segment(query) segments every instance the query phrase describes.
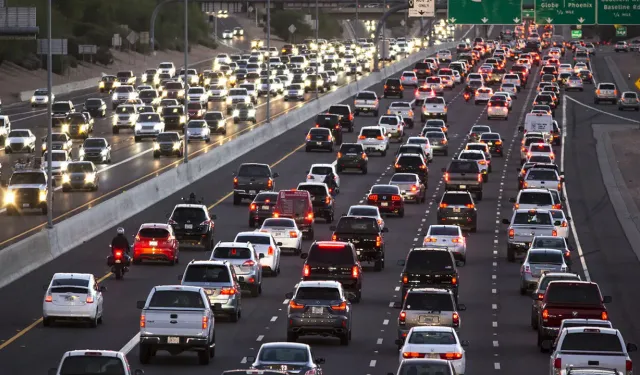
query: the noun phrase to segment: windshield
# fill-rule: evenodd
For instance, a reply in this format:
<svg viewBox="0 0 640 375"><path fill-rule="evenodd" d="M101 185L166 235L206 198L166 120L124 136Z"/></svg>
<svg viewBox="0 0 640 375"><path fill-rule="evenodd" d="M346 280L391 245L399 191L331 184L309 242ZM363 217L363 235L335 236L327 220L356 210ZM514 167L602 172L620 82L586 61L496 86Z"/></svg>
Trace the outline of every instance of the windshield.
<svg viewBox="0 0 640 375"><path fill-rule="evenodd" d="M169 232L165 229L161 228L144 228L139 231L138 236L144 238L166 238L169 236Z"/></svg>
<svg viewBox="0 0 640 375"><path fill-rule="evenodd" d="M161 122L160 117L158 114L148 113L147 114L143 114L138 118L138 122Z"/></svg>
<svg viewBox="0 0 640 375"><path fill-rule="evenodd" d="M156 141L160 143L163 142L175 142L179 141L179 135L175 133L161 133L156 137Z"/></svg>
<svg viewBox="0 0 640 375"><path fill-rule="evenodd" d="M199 292L179 290L166 290L164 291L155 291L149 303L148 307L152 308L154 307L179 309L184 308L188 308L205 309L204 302Z"/></svg>
<svg viewBox="0 0 640 375"><path fill-rule="evenodd" d="M220 120L224 118L222 113L220 112L209 112L205 114L204 117L207 120Z"/></svg>
<svg viewBox="0 0 640 375"><path fill-rule="evenodd" d="M378 217L379 215L377 208L373 207L352 207L348 212L349 217L350 216L354 216L373 217Z"/></svg>
<svg viewBox="0 0 640 375"><path fill-rule="evenodd" d="M374 93L366 92L362 92L358 94L357 93L356 100L376 100L376 96Z"/></svg>
<svg viewBox="0 0 640 375"><path fill-rule="evenodd" d="M251 251L249 248L235 247L217 247L213 252L212 258L221 259L251 259Z"/></svg>
<svg viewBox="0 0 640 375"><path fill-rule="evenodd" d="M92 163L77 162L75 163L70 163L67 167L67 172L70 173L86 173L93 172L93 168L91 164Z"/></svg>
<svg viewBox="0 0 640 375"><path fill-rule="evenodd" d="M340 293L337 288L325 287L302 287L298 289L295 298L297 299L324 300L341 300Z"/></svg>
<svg viewBox="0 0 640 375"><path fill-rule="evenodd" d="M248 95L247 90L245 89L231 89L229 92L229 96L244 96Z"/></svg>
<svg viewBox="0 0 640 375"><path fill-rule="evenodd" d="M413 167L424 166L424 162L420 156L404 155L403 155L398 158L396 165L397 164L401 166L409 166Z"/></svg>
<svg viewBox="0 0 640 375"><path fill-rule="evenodd" d="M121 114L128 114L135 113L135 107L131 106L118 106L116 110L116 113Z"/></svg>
<svg viewBox="0 0 640 375"><path fill-rule="evenodd" d="M207 123L203 121L190 121L187 127L193 129L207 128Z"/></svg>
<svg viewBox="0 0 640 375"><path fill-rule="evenodd" d="M229 271L226 267L221 265L199 264L193 264L188 266L183 279L183 282L198 283L227 283L231 282L231 279Z"/></svg>
<svg viewBox="0 0 640 375"><path fill-rule="evenodd" d="M52 152L52 161L54 162L61 161L65 161L67 160L67 156L66 152Z"/></svg>
<svg viewBox="0 0 640 375"><path fill-rule="evenodd" d="M445 104L445 102L444 98L438 97L429 97L425 99L424 98L424 103L427 104Z"/></svg>
<svg viewBox="0 0 640 375"><path fill-rule="evenodd" d="M532 244L532 248L541 248L558 249L562 249L560 250L566 249L566 244L564 238L558 237L547 237L543 238L535 238Z"/></svg>
<svg viewBox="0 0 640 375"><path fill-rule="evenodd" d="M44 173L34 172L29 172L25 173L15 173L11 175L10 181L10 185L29 184L37 184L39 185L46 184L46 181Z"/></svg>
<svg viewBox="0 0 640 375"><path fill-rule="evenodd" d="M276 202L278 197L278 193L276 192L262 192L264 193L259 193L254 200L254 203L275 203Z"/></svg>
<svg viewBox="0 0 640 375"><path fill-rule="evenodd" d="M302 348L280 347L269 346L261 349L258 360L262 362L304 363L309 361L308 351Z"/></svg>
<svg viewBox="0 0 640 375"><path fill-rule="evenodd" d="M385 185L376 185L372 187L371 192L373 194L386 194L395 195L399 194L399 189L397 186Z"/></svg>
<svg viewBox="0 0 640 375"><path fill-rule="evenodd" d="M467 193L445 193L442 199L441 204L456 206L461 206L472 205L473 203L471 196Z"/></svg>
<svg viewBox="0 0 640 375"><path fill-rule="evenodd" d="M298 190L304 191L308 191L309 193L312 197L316 197L327 196L328 192L324 185L315 185L303 184L299 186L298 185Z"/></svg>
<svg viewBox="0 0 640 375"><path fill-rule="evenodd" d="M417 182L417 178L415 175L411 174L396 174L391 178L391 183L415 183Z"/></svg>
<svg viewBox="0 0 640 375"><path fill-rule="evenodd" d="M382 131L379 129L370 129L364 128L366 129L361 129L361 133L360 135L365 137L368 138L377 138L378 136L382 136Z"/></svg>
<svg viewBox="0 0 640 375"><path fill-rule="evenodd" d="M319 175L327 175L333 173L333 169L331 167L325 166L315 166L310 170L310 174Z"/></svg>
<svg viewBox="0 0 640 375"><path fill-rule="evenodd" d="M83 356L74 355L65 358L60 369L59 375L125 375L126 373L122 360L116 357L97 355L87 355Z"/></svg>
<svg viewBox="0 0 640 375"><path fill-rule="evenodd" d="M529 263L536 264L542 263L543 264L563 264L563 256L561 252L551 251L530 251L528 255L528 259Z"/></svg>
<svg viewBox="0 0 640 375"><path fill-rule="evenodd" d="M451 272L454 270L452 256L448 251L430 251L414 250L409 253L405 268L406 272L415 273L421 273L449 271Z"/></svg>
<svg viewBox="0 0 640 375"><path fill-rule="evenodd" d="M339 221L335 232L344 233L371 233L375 234L379 232L379 230L376 219L371 218L342 217ZM369 215L376 215L375 212L370 212ZM351 215L355 215L353 212Z"/></svg>
<svg viewBox="0 0 640 375"><path fill-rule="evenodd" d="M566 351L578 351L601 352L624 352L621 341L617 334L609 334L597 332L578 332L565 335L561 350Z"/></svg>
<svg viewBox="0 0 640 375"><path fill-rule="evenodd" d="M535 225L552 225L551 215L547 213L540 213L536 212L532 213L526 212L520 212L516 213L512 224Z"/></svg>
<svg viewBox="0 0 640 375"><path fill-rule="evenodd" d="M484 154L476 152L462 152L459 157L459 159L476 160L484 160Z"/></svg>

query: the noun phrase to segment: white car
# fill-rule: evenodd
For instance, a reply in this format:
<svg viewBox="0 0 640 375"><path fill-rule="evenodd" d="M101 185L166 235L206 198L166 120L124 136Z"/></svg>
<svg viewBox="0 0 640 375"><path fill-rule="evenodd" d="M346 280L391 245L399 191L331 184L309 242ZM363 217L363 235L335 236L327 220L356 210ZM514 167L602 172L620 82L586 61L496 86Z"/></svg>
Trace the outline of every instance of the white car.
<svg viewBox="0 0 640 375"><path fill-rule="evenodd" d="M18 152L26 152L31 153L35 151L36 147L36 136L28 129L16 129L10 131L7 136L5 140L5 153L8 154Z"/></svg>
<svg viewBox="0 0 640 375"><path fill-rule="evenodd" d="M573 69L571 65L572 64L560 64L558 71L559 74L564 73L573 73Z"/></svg>
<svg viewBox="0 0 640 375"><path fill-rule="evenodd" d="M262 267L264 273L266 270L270 276L278 276L280 273L280 265L281 253L279 245L282 242L277 242L270 233L258 232L254 231L252 232L248 231L238 233L233 242L243 243L250 242L258 254L263 254L263 258L259 258L259 262Z"/></svg>
<svg viewBox="0 0 640 375"><path fill-rule="evenodd" d="M365 126L367 127L362 127L357 141L358 144L362 144L364 148L366 153L375 152L379 152L382 156L386 156L386 153L389 148L389 142L388 138L385 133L385 129L379 126Z"/></svg>
<svg viewBox="0 0 640 375"><path fill-rule="evenodd" d="M283 75L277 75L275 78L279 79L283 86L283 93L285 88L291 85L291 83L292 79L290 75L286 75L282 74Z"/></svg>
<svg viewBox="0 0 640 375"><path fill-rule="evenodd" d="M257 229L256 232L268 233L272 235L274 239L282 250L286 249L291 250L298 255L302 252L302 231L298 228L294 219L286 218L266 218L260 229Z"/></svg>
<svg viewBox="0 0 640 375"><path fill-rule="evenodd" d="M198 85L200 79L196 69L187 69L186 72L187 84L195 86ZM178 74L178 81L180 82L184 82L185 76L185 71L186 70L182 69L181 70Z"/></svg>
<svg viewBox="0 0 640 375"><path fill-rule="evenodd" d="M209 144L211 137L211 131L205 120L190 120L187 125L187 142L194 140L202 140Z"/></svg>
<svg viewBox="0 0 640 375"><path fill-rule="evenodd" d="M48 90L45 88L43 89L39 89L35 90L32 96L30 101L32 107L42 106L46 106L48 104L49 100ZM51 97L52 102L55 102L55 94L52 94Z"/></svg>
<svg viewBox="0 0 640 375"><path fill-rule="evenodd" d="M331 83L336 84L338 83L338 74L333 70L329 70L325 72L328 74Z"/></svg>
<svg viewBox="0 0 640 375"><path fill-rule="evenodd" d="M295 100L304 100L305 91L303 85L301 84L290 84L286 89L284 95L284 101Z"/></svg>
<svg viewBox="0 0 640 375"><path fill-rule="evenodd" d="M419 358L445 359L450 361L455 370L456 374L464 375L466 367L466 355L463 346L467 346L468 342L459 339L455 329L451 327L437 326L419 326L411 328L407 335L407 339L400 350L399 359L399 363L406 359Z"/></svg>
<svg viewBox="0 0 640 375"><path fill-rule="evenodd" d="M257 104L258 100L258 88L257 84L251 83L244 83L238 86L238 88L242 88L246 89L249 96L253 104Z"/></svg>
<svg viewBox="0 0 640 375"><path fill-rule="evenodd" d="M421 119L423 123L430 118L442 118L446 123L448 116L448 108L446 102L444 98L440 96L434 97L429 97L424 100L422 107Z"/></svg>
<svg viewBox="0 0 640 375"><path fill-rule="evenodd" d="M211 101L225 101L228 94L228 91L224 85L213 85L209 87L208 94L208 100Z"/></svg>
<svg viewBox="0 0 640 375"><path fill-rule="evenodd" d="M202 87L191 87L187 92L187 101L190 102L198 102L204 105L208 104L209 98L209 93Z"/></svg>
<svg viewBox="0 0 640 375"><path fill-rule="evenodd" d="M415 144L419 145L423 148L425 155L427 155L428 160L430 163L433 159L433 154L430 143L428 138L420 136L412 136L407 139L406 144Z"/></svg>
<svg viewBox="0 0 640 375"><path fill-rule="evenodd" d="M215 65L227 65L232 62L228 54L222 53L220 54L218 54L215 59L214 62Z"/></svg>
<svg viewBox="0 0 640 375"><path fill-rule="evenodd" d="M51 169L53 178L61 178L63 174L66 170L68 165L72 160L69 152L65 150L52 150L51 153L52 153L51 158L52 156ZM43 168L48 171L48 157L44 157Z"/></svg>
<svg viewBox="0 0 640 375"><path fill-rule="evenodd" d="M555 155L553 149L551 145L547 143L532 143L527 150L526 158L529 158L533 156L541 155L545 155L551 157L551 159L555 159Z"/></svg>
<svg viewBox="0 0 640 375"><path fill-rule="evenodd" d="M174 62L163 62L159 64L158 69L158 74L168 74L171 76L169 77L174 77L176 73L176 69L174 64L172 63Z"/></svg>
<svg viewBox="0 0 640 375"><path fill-rule="evenodd" d="M401 76L400 79L402 85L405 86L413 86L417 87L418 85L418 79L416 73L412 71L404 71Z"/></svg>
<svg viewBox="0 0 640 375"><path fill-rule="evenodd" d="M232 39L233 37L233 31L229 30L224 30L222 33L222 38L225 39Z"/></svg>
<svg viewBox="0 0 640 375"><path fill-rule="evenodd" d="M159 114L153 113L139 115L134 127L134 142L140 142L142 138L148 137L151 138L155 138L159 134L165 131L165 124L163 120Z"/></svg>
<svg viewBox="0 0 640 375"><path fill-rule="evenodd" d="M489 120L497 118L508 120L509 110L509 105L507 101L492 100L488 102L487 109L487 119Z"/></svg>
<svg viewBox="0 0 640 375"><path fill-rule="evenodd" d="M320 163L316 164L313 164L310 169L307 173L306 181L307 183L324 182L327 175L333 174L335 183L337 189L336 193L338 193L340 188L340 178L337 172L334 164L325 164Z"/></svg>
<svg viewBox="0 0 640 375"><path fill-rule="evenodd" d="M486 87L482 87L478 89L477 89L475 93L474 102L476 105L480 103L487 102L488 102L493 95L493 90L490 88Z"/></svg>
<svg viewBox="0 0 640 375"><path fill-rule="evenodd" d="M455 88L455 84L451 76L447 75L440 75L437 77L439 77L444 88L451 89Z"/></svg>
<svg viewBox="0 0 640 375"><path fill-rule="evenodd" d="M500 87L498 92L496 94L500 93L500 94L504 93L509 94L509 97L513 99L517 99L518 88L515 84L511 83L503 83Z"/></svg>
<svg viewBox="0 0 640 375"><path fill-rule="evenodd" d="M135 106L131 105L120 105L115 109L113 117L113 127L132 127L138 121L139 114Z"/></svg>
<svg viewBox="0 0 640 375"><path fill-rule="evenodd" d="M57 319L71 319L90 322L91 327L95 327L102 322L103 312L103 297L102 292L107 289L103 286L98 286L97 282L92 274L70 273L55 273L46 291L43 302L43 326L48 327Z"/></svg>
<svg viewBox="0 0 640 375"><path fill-rule="evenodd" d="M584 62L579 62L575 64L573 68L574 73L578 73L582 70L589 70L589 69L588 65Z"/></svg>
<svg viewBox="0 0 640 375"><path fill-rule="evenodd" d="M268 90L270 90L272 96L276 96L284 91L284 87L282 83L279 79L275 78L270 78L268 86L266 78L261 78L258 88L259 95L266 95Z"/></svg>
<svg viewBox="0 0 640 375"><path fill-rule="evenodd" d="M447 50L441 50L437 52L436 57L439 61L451 61L452 59L452 55L451 51Z"/></svg>
<svg viewBox="0 0 640 375"><path fill-rule="evenodd" d="M229 90L228 94L225 101L227 106L227 114L231 114L233 106L242 103L249 103L252 101L247 89L245 88L234 88Z"/></svg>
<svg viewBox="0 0 640 375"><path fill-rule="evenodd" d="M453 70L452 72L453 78L454 83L458 84L463 82L462 77L458 71L457 70Z"/></svg>
<svg viewBox="0 0 640 375"><path fill-rule="evenodd" d="M455 259L466 259L466 241L461 228L457 225L430 225L426 234L423 240L423 247L437 246L438 247L446 247L449 252L459 256Z"/></svg>
<svg viewBox="0 0 640 375"><path fill-rule="evenodd" d="M367 205L351 205L346 215L347 216L368 217L375 218L381 230L385 228L385 222L377 206Z"/></svg>

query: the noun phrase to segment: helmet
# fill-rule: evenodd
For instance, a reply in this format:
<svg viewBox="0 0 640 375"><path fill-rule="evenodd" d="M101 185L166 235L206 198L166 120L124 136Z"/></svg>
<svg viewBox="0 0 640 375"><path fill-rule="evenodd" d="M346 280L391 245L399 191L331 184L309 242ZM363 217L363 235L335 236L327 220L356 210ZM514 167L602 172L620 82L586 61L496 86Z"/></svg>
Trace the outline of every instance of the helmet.
<svg viewBox="0 0 640 375"><path fill-rule="evenodd" d="M124 228L120 227L118 228L117 229L117 234L120 235L124 235L125 231Z"/></svg>

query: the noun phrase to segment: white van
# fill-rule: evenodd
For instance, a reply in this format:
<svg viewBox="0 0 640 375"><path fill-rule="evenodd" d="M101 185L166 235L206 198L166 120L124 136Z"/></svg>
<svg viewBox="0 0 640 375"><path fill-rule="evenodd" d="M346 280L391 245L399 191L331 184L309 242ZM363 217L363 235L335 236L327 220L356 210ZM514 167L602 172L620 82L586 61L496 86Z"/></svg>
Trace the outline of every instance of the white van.
<svg viewBox="0 0 640 375"><path fill-rule="evenodd" d="M548 114L538 113L528 113L525 118L524 126L520 129L526 134L528 132L538 132L542 133L545 140L548 141L551 139L551 134L553 130L553 119L552 115Z"/></svg>

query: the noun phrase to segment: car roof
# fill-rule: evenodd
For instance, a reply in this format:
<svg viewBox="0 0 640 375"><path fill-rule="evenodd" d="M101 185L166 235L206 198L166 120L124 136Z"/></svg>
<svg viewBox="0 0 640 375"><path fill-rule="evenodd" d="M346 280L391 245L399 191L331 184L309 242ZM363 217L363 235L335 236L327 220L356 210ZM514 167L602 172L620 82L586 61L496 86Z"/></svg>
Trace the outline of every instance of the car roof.
<svg viewBox="0 0 640 375"><path fill-rule="evenodd" d="M236 247L240 248L241 247L248 248L252 245L248 242L236 242L232 241L224 242L220 241L222 242L218 242L215 247Z"/></svg>
<svg viewBox="0 0 640 375"><path fill-rule="evenodd" d="M154 291L165 291L176 290L194 292L199 292L202 288L196 286L178 285L160 285L154 287Z"/></svg>
<svg viewBox="0 0 640 375"><path fill-rule="evenodd" d="M84 273L55 273L52 278L52 280L59 279L66 279L73 278L71 279L91 280L89 279L93 276L92 274Z"/></svg>
<svg viewBox="0 0 640 375"><path fill-rule="evenodd" d="M311 347L307 344L302 343L286 342L271 342L267 343L261 344L260 351L264 348L276 347L291 348L305 349L310 351Z"/></svg>
<svg viewBox="0 0 640 375"><path fill-rule="evenodd" d="M339 289L341 284L337 281L329 280L322 280L316 281L308 280L304 281L304 280L299 282L297 286L298 288L302 287L319 288L325 288L332 287L337 288Z"/></svg>
<svg viewBox="0 0 640 375"><path fill-rule="evenodd" d="M415 326L413 327L412 328L412 332L450 332L454 331L454 328L445 326Z"/></svg>
<svg viewBox="0 0 640 375"><path fill-rule="evenodd" d="M206 210L206 206L205 205L197 204L178 204L174 207L174 211L177 208L204 208L204 210Z"/></svg>
<svg viewBox="0 0 640 375"><path fill-rule="evenodd" d="M273 236L269 233L262 232L256 231L244 231L236 234L236 237L241 236L249 235L254 236L259 236L271 238Z"/></svg>
<svg viewBox="0 0 640 375"><path fill-rule="evenodd" d="M140 229L153 228L167 229L168 230L171 228L170 225L169 225L165 223L143 223L140 227Z"/></svg>
<svg viewBox="0 0 640 375"><path fill-rule="evenodd" d="M66 352L63 357L72 356L80 356L95 355L99 353L100 356L111 357L122 357L125 355L121 352L106 350L85 349L83 350L74 350Z"/></svg>
<svg viewBox="0 0 640 375"><path fill-rule="evenodd" d="M227 261L219 260L193 260L189 263L188 263L187 267L190 265L216 265L227 266L229 265Z"/></svg>

